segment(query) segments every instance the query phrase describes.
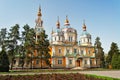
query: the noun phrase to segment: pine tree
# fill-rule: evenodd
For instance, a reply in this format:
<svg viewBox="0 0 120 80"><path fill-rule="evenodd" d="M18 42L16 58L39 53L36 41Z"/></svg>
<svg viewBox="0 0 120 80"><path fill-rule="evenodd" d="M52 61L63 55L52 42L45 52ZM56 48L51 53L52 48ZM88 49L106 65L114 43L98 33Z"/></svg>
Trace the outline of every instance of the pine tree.
<svg viewBox="0 0 120 80"><path fill-rule="evenodd" d="M108 55L106 61L109 67L109 65L111 65L113 69L119 69L120 67L119 62L120 64L120 53L118 47L116 43L112 42L110 50L108 53Z"/></svg>
<svg viewBox="0 0 120 80"><path fill-rule="evenodd" d="M119 57L120 54L118 53L114 53L112 59L111 64L113 69L120 69L119 62L120 62Z"/></svg>
<svg viewBox="0 0 120 80"><path fill-rule="evenodd" d="M10 31L11 32L7 34L9 35L8 38L9 38L8 43L8 53L10 61L11 66L11 70L12 70L15 59L15 55L17 54L18 50L17 46L19 46L17 44L19 39L20 39L19 35L20 37L19 30L19 25L17 23L16 25L11 27Z"/></svg>
<svg viewBox="0 0 120 80"><path fill-rule="evenodd" d="M42 31L39 36L38 39L36 46L36 49L38 53L38 55L41 59L41 69L42 67L42 60L44 60L48 66L51 66L49 59L51 58L49 51L50 51L49 48L49 40L46 38L48 37L45 33L45 31Z"/></svg>
<svg viewBox="0 0 120 80"><path fill-rule="evenodd" d="M7 29L6 28L2 28L0 32L0 47L2 48L4 45L4 49L5 48L7 44L6 43L7 39L6 41L7 37L6 34L7 36Z"/></svg>
<svg viewBox="0 0 120 80"><path fill-rule="evenodd" d="M30 26L26 24L23 28L24 28L24 31L22 33L23 42L24 46L23 46L25 49L25 53L26 59L25 57L27 65L31 64L30 65L30 67L31 69L33 65L32 64L32 60L33 62L34 55L33 55L35 51L35 34L34 29L29 27Z"/></svg>
<svg viewBox="0 0 120 80"><path fill-rule="evenodd" d="M112 59L114 54L114 55L115 58L117 53L118 54L119 50L118 47L116 43L112 42L111 47L108 53L108 55L106 59L107 66L110 66L111 65ZM115 55L114 55L115 54Z"/></svg>
<svg viewBox="0 0 120 80"><path fill-rule="evenodd" d="M119 70L120 68L120 53L119 51L118 63L118 65L117 63Z"/></svg>
<svg viewBox="0 0 120 80"><path fill-rule="evenodd" d="M104 52L102 47L101 46L100 38L98 36L95 41L94 47L95 45L95 51L96 55L97 63L99 63L98 67L99 66L102 68L106 67L105 66L105 58L104 60L105 56L104 58Z"/></svg>
<svg viewBox="0 0 120 80"><path fill-rule="evenodd" d="M9 70L9 61L8 56L4 48L2 48L2 51L0 53L0 72L8 72Z"/></svg>
<svg viewBox="0 0 120 80"><path fill-rule="evenodd" d="M19 45L19 66L21 66L23 70L24 67L26 54L25 56L25 48L22 43Z"/></svg>

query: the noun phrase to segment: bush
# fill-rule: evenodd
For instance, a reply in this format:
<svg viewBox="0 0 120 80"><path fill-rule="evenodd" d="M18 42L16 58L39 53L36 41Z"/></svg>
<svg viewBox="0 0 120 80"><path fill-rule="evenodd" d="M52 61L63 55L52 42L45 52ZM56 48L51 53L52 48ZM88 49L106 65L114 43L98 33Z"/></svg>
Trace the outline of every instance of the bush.
<svg viewBox="0 0 120 80"><path fill-rule="evenodd" d="M8 56L5 51L6 50L2 50L0 53L0 72L8 72L9 70L9 61Z"/></svg>
<svg viewBox="0 0 120 80"><path fill-rule="evenodd" d="M9 72L9 66L5 67L6 66L0 66L0 72Z"/></svg>

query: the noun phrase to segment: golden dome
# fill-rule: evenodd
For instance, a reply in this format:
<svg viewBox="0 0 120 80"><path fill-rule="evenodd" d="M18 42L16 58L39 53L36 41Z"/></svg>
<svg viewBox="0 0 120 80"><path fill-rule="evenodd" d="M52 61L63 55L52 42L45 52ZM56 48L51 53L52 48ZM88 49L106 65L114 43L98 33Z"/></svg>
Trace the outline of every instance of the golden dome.
<svg viewBox="0 0 120 80"><path fill-rule="evenodd" d="M67 19L66 18L65 23L69 23L69 20Z"/></svg>
<svg viewBox="0 0 120 80"><path fill-rule="evenodd" d="M41 9L39 5L38 16L42 16L41 11Z"/></svg>
<svg viewBox="0 0 120 80"><path fill-rule="evenodd" d="M65 26L69 26L70 24L69 23L68 16L66 16L66 19L64 24Z"/></svg>
<svg viewBox="0 0 120 80"><path fill-rule="evenodd" d="M59 16L58 15L58 19L56 23L57 28L60 28Z"/></svg>
<svg viewBox="0 0 120 80"><path fill-rule="evenodd" d="M86 30L85 20L84 19L83 25L82 29L83 27L83 31L87 31Z"/></svg>

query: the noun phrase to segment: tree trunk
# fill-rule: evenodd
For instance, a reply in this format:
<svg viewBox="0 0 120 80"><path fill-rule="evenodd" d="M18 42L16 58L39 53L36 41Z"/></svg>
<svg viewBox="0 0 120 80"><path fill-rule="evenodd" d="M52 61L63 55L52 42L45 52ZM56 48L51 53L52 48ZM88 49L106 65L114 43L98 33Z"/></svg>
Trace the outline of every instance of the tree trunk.
<svg viewBox="0 0 120 80"><path fill-rule="evenodd" d="M24 60L22 60L22 69L24 69Z"/></svg>
<svg viewBox="0 0 120 80"><path fill-rule="evenodd" d="M14 58L12 58L11 67L10 69L12 70L14 61Z"/></svg>

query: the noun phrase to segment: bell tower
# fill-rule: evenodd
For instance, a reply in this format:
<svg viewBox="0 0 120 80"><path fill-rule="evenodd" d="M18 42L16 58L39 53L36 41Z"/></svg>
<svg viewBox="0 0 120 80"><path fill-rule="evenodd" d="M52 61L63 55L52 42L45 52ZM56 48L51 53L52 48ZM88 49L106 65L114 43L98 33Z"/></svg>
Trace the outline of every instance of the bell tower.
<svg viewBox="0 0 120 80"><path fill-rule="evenodd" d="M42 16L41 9L40 5L39 7L37 17L37 19L35 21L36 25L35 26L36 40L36 44L37 42L37 40L40 34L40 33L44 31L42 17L41 19Z"/></svg>

